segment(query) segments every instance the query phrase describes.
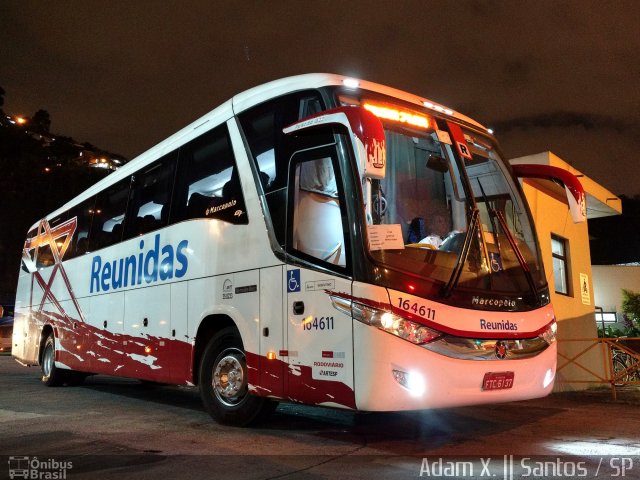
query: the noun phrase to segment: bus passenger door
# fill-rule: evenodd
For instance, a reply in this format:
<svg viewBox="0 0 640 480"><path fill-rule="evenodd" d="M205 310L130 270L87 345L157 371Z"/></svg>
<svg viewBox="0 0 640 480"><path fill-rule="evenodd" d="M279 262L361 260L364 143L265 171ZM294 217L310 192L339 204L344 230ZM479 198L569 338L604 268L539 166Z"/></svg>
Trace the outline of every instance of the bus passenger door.
<svg viewBox="0 0 640 480"><path fill-rule="evenodd" d="M288 359L287 393L290 398L307 403L349 407L354 407L353 374L352 321L350 316L335 308L332 297L351 298L352 281L348 276L348 251L347 218L335 144L323 147L301 150L292 156L289 169L288 204L286 242L287 262L285 281L287 300L285 316L287 323Z"/></svg>

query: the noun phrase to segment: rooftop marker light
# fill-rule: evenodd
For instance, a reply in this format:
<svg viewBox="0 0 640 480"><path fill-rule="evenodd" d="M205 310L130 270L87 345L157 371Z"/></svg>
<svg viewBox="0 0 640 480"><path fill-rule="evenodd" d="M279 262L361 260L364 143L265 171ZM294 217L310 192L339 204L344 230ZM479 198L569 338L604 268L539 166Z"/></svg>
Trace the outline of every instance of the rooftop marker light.
<svg viewBox="0 0 640 480"><path fill-rule="evenodd" d="M423 105L426 107L448 115L453 115L454 111L450 109L433 103L428 101L423 101Z"/></svg>
<svg viewBox="0 0 640 480"><path fill-rule="evenodd" d="M347 87L350 88L359 88L360 83L357 79L347 78L343 80L343 84Z"/></svg>

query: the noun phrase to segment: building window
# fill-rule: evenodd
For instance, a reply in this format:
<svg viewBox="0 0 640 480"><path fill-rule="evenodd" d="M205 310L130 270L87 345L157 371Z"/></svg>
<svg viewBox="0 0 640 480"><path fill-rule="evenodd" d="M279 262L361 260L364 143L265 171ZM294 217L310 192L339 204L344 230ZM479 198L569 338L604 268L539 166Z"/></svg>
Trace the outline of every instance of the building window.
<svg viewBox="0 0 640 480"><path fill-rule="evenodd" d="M551 235L551 240L553 263L554 282L555 292L566 295L570 295L569 286L569 272L567 240L555 235Z"/></svg>
<svg viewBox="0 0 640 480"><path fill-rule="evenodd" d="M598 325L607 324L612 324L617 323L617 319L616 314L615 312L607 312L599 313L601 312L596 312L595 314L595 318Z"/></svg>

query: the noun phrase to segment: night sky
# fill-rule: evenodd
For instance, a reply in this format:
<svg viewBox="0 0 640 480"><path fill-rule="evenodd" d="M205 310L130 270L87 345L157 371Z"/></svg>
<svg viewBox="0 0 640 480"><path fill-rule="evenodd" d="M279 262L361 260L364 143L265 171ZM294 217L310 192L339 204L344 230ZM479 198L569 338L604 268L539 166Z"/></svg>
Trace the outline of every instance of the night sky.
<svg viewBox="0 0 640 480"><path fill-rule="evenodd" d="M326 72L350 75L403 89L451 107L494 129L508 158L550 150L617 194L640 195L640 175L637 163L640 146L640 1L438 1L242 1L68 1L58 2L1 0L0 7L0 84L5 90L5 113L31 115L41 107L51 114L51 131L133 158L236 93L269 80L302 73Z"/></svg>

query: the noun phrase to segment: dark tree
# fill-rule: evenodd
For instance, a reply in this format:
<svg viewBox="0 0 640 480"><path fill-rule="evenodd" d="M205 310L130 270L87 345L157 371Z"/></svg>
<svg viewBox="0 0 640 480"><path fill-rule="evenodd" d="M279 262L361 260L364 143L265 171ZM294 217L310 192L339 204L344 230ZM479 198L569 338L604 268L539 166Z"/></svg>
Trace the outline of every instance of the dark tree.
<svg viewBox="0 0 640 480"><path fill-rule="evenodd" d="M49 133L50 129L51 122L49 113L45 110L39 109L34 115L31 120L32 129L37 132L42 134Z"/></svg>
<svg viewBox="0 0 640 480"><path fill-rule="evenodd" d="M6 93L6 92L1 86L0 88L0 107L2 107L4 103L4 96Z"/></svg>

